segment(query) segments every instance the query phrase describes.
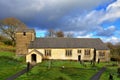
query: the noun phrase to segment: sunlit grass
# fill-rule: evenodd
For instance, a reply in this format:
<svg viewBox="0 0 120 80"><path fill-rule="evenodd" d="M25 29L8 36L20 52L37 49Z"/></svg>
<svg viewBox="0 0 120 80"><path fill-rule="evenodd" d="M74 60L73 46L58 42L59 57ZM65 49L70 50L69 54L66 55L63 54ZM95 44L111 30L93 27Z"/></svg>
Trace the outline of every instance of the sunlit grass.
<svg viewBox="0 0 120 80"><path fill-rule="evenodd" d="M13 52L4 51L0 51L0 56L1 56L14 57L15 55L15 53Z"/></svg>
<svg viewBox="0 0 120 80"><path fill-rule="evenodd" d="M49 61L44 61L33 68L29 73L29 75L27 75L25 74L15 80L33 80L31 79L39 80L89 80L91 77L92 76L100 69L96 67L97 68L93 68L91 64L89 63L91 62L85 62L86 66L83 65L76 61L63 61L55 60L51 62ZM63 67L64 65L64 69Z"/></svg>
<svg viewBox="0 0 120 80"><path fill-rule="evenodd" d="M24 66L22 66L26 64L23 64L22 60L22 58L20 59L15 58L15 53L11 52L2 52L4 51L0 52L0 80L4 80L9 77L16 73L24 68ZM25 61L24 60L24 62L25 62Z"/></svg>
<svg viewBox="0 0 120 80"><path fill-rule="evenodd" d="M112 74L113 78L113 80L120 80L120 78L116 77L118 76L117 72L118 66L108 66L107 69L102 75L100 79L101 80L109 80L109 75Z"/></svg>
<svg viewBox="0 0 120 80"><path fill-rule="evenodd" d="M9 44L9 46L4 44L5 43L0 42L0 51L4 51L15 52L15 47L14 46L10 46Z"/></svg>

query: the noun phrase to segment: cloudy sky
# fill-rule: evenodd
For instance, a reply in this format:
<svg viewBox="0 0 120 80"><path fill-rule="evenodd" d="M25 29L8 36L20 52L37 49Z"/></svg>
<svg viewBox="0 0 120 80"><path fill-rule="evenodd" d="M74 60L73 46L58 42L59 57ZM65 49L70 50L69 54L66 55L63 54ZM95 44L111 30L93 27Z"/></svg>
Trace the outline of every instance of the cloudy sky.
<svg viewBox="0 0 120 80"><path fill-rule="evenodd" d="M105 42L110 42L115 43L120 42L120 0L0 0L0 19L3 19L9 17L14 17L20 20L26 24L28 26L35 29L38 37L44 37L46 30L51 29L57 30L61 30L67 33L69 32L73 33L75 37L96 38L100 38Z"/></svg>

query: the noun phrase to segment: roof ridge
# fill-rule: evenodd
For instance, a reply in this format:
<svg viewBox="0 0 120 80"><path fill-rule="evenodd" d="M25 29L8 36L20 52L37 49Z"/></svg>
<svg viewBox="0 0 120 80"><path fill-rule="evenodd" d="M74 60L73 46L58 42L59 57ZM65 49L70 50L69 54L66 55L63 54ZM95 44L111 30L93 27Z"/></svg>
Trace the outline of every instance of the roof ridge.
<svg viewBox="0 0 120 80"><path fill-rule="evenodd" d="M106 46L105 45L100 38L36 38L36 40L34 40L34 41L30 43L29 48L95 48L99 50L106 50L110 49Z"/></svg>
<svg viewBox="0 0 120 80"><path fill-rule="evenodd" d="M61 37L36 37L36 39L99 39L102 40L99 38L73 38Z"/></svg>

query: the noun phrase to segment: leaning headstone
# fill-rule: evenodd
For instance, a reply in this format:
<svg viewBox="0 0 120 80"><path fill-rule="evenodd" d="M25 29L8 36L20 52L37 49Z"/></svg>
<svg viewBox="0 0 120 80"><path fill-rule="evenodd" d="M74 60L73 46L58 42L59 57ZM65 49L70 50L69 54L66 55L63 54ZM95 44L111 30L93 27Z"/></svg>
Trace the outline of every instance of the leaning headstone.
<svg viewBox="0 0 120 80"><path fill-rule="evenodd" d="M111 73L109 76L109 80L113 80L113 75Z"/></svg>
<svg viewBox="0 0 120 80"><path fill-rule="evenodd" d="M26 67L27 71L27 76L30 69L30 62L27 62L27 69Z"/></svg>
<svg viewBox="0 0 120 80"><path fill-rule="evenodd" d="M62 70L63 69L66 67L62 66Z"/></svg>
<svg viewBox="0 0 120 80"><path fill-rule="evenodd" d="M117 69L118 76L120 79L120 68Z"/></svg>
<svg viewBox="0 0 120 80"><path fill-rule="evenodd" d="M27 62L27 73L30 69L30 62Z"/></svg>
<svg viewBox="0 0 120 80"><path fill-rule="evenodd" d="M95 67L95 61L93 61L93 63L92 67Z"/></svg>
<svg viewBox="0 0 120 80"><path fill-rule="evenodd" d="M90 62L91 66L93 64L93 60L91 60Z"/></svg>
<svg viewBox="0 0 120 80"><path fill-rule="evenodd" d="M51 60L49 60L48 67L49 70L51 67Z"/></svg>
<svg viewBox="0 0 120 80"><path fill-rule="evenodd" d="M98 59L98 65L100 63L100 59Z"/></svg>

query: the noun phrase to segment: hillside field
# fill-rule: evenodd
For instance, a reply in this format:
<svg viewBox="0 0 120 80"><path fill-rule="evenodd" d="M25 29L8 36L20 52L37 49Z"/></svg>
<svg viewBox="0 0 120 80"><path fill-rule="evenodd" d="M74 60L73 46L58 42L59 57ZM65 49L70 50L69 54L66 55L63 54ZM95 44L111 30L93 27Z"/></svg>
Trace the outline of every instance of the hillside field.
<svg viewBox="0 0 120 80"><path fill-rule="evenodd" d="M5 52L0 52L0 80L4 80L10 76L11 76L25 67L25 62L24 64L21 57L21 59L16 57L15 58L15 53L11 52L7 52L3 51Z"/></svg>

